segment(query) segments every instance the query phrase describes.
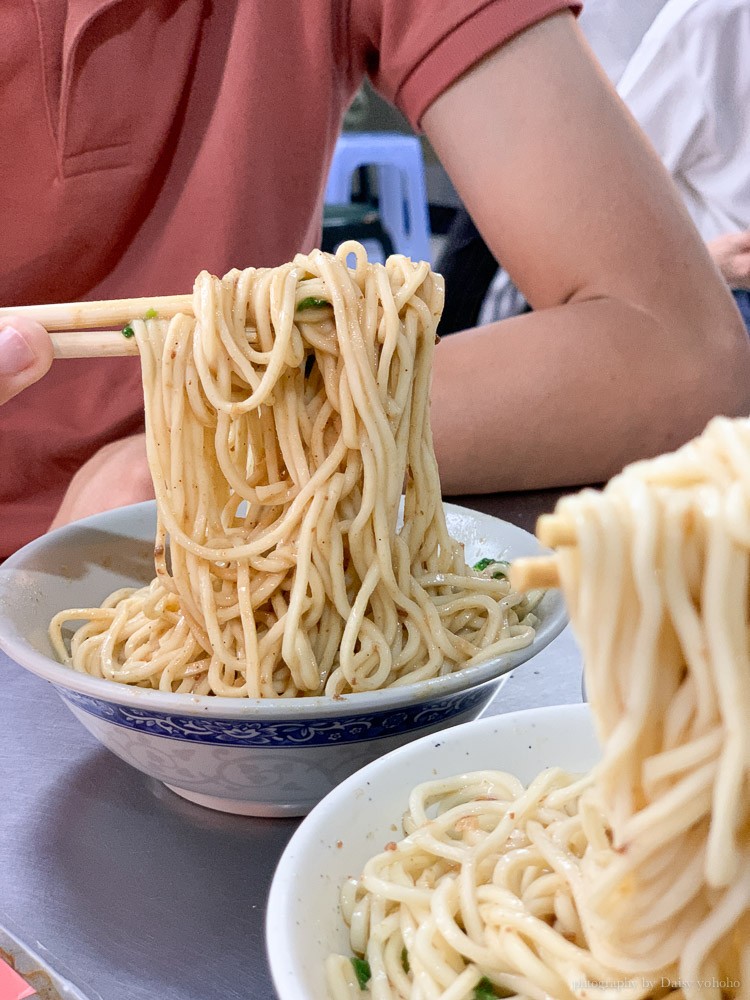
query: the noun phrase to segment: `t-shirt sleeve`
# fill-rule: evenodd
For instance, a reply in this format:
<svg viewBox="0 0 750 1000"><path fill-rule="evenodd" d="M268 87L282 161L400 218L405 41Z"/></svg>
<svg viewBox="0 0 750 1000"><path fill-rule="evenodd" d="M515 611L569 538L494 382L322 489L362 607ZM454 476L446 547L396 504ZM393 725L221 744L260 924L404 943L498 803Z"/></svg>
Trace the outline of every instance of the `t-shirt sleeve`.
<svg viewBox="0 0 750 1000"><path fill-rule="evenodd" d="M580 12L581 4L575 0L419 0L348 0L351 53L362 62L354 70L363 70L369 74L376 89L403 112L414 128L419 129L422 115L440 94L476 63L520 32L552 14L565 10Z"/></svg>

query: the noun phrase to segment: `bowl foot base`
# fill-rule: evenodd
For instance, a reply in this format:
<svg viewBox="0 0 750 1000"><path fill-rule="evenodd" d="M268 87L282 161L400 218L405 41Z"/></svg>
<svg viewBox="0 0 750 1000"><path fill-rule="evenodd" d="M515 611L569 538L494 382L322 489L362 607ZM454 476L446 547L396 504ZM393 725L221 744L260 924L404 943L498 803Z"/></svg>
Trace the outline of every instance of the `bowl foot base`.
<svg viewBox="0 0 750 1000"><path fill-rule="evenodd" d="M200 806L217 811L238 815L272 818L294 817L305 816L314 806L317 802L312 801L308 803L295 803L287 806L282 803L259 802L224 798L207 795L178 787L164 782L165 787L182 798Z"/></svg>

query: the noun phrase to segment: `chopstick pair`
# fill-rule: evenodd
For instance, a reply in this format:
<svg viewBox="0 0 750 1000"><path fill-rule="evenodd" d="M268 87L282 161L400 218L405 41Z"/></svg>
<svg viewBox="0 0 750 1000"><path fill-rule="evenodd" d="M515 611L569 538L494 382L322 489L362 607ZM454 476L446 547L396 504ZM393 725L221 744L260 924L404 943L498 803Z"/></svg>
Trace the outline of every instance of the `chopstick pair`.
<svg viewBox="0 0 750 1000"><path fill-rule="evenodd" d="M179 313L193 315L192 295L168 296L0 308L0 320L9 316L24 316L40 323L50 332L55 358L111 357L137 355L138 349L134 339L123 336L123 327L138 317L170 319ZM120 329L104 329L111 325Z"/></svg>

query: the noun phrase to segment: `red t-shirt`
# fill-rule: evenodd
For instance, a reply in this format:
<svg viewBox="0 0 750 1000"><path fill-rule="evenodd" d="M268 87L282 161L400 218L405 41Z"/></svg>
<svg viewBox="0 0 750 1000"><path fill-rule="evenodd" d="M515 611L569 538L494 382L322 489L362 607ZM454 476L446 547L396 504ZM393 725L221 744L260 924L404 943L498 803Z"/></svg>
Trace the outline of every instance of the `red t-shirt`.
<svg viewBox="0 0 750 1000"><path fill-rule="evenodd" d="M203 267L221 275L234 266L275 266L318 244L325 178L344 112L364 75L416 125L433 100L473 64L522 29L563 8L580 6L568 0L97 0L24 0L0 6L0 30L4 54L0 71L0 306L185 292ZM137 359L57 361L43 381L0 409L0 559L46 529L75 470L103 444L142 429L142 393Z"/></svg>

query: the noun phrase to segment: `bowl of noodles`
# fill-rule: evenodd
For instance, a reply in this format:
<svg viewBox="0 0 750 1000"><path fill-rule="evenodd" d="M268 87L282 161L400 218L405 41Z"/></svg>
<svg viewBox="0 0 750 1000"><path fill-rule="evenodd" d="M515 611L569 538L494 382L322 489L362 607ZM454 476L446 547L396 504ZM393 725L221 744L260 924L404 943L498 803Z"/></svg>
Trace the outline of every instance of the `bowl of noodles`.
<svg viewBox="0 0 750 1000"><path fill-rule="evenodd" d="M589 705L563 706L480 720L415 743L373 763L333 791L302 824L283 854L271 889L266 934L273 975L281 1000L328 996L329 1000L420 1000L428 996L464 1000L618 997L633 1000L738 1000L747 997L750 967L750 660L747 595L750 570L750 419L713 418L702 435L675 452L630 465L601 491L589 490L564 498L536 530L557 550L552 558L524 560L510 570L514 583L550 580L563 589L584 659Z"/></svg>
<svg viewBox="0 0 750 1000"><path fill-rule="evenodd" d="M525 617L534 622L531 642L475 665L416 682L370 691L273 698L232 697L161 690L112 680L60 663L50 636L50 625L61 608L90 609L111 593L148 584L153 574L154 503L148 503L107 512L55 531L29 545L0 566L0 645L14 661L51 682L71 711L97 739L124 760L193 801L227 811L257 815L299 815L305 813L340 781L374 758L420 736L477 717L496 694L507 672L544 648L567 624L562 602L554 590L532 599L533 607ZM535 538L521 529L488 516L446 504L447 522L452 533L463 539L467 558L477 561L490 552L509 558L541 551ZM74 618L60 626L66 645L81 623Z"/></svg>
<svg viewBox="0 0 750 1000"><path fill-rule="evenodd" d="M462 849L469 853L472 836L484 834L522 790L546 768L554 768L543 791L549 793L554 780L564 790L570 774L584 773L597 762L599 752L590 714L585 705L571 705L525 711L481 719L417 741L377 760L344 782L313 810L292 838L276 870L270 893L266 926L267 948L273 979L280 1000L354 1000L371 996L372 977L381 977L381 958L389 991L380 983L384 998L410 997L420 960L408 926L415 914L438 914L439 926L423 931L425 959L434 975L434 996L456 983L466 967L470 969L463 991L459 980L455 997L485 1000L499 996L481 971L476 973L454 942L444 942L440 931L453 924L458 938L469 936L473 929L462 934L452 899L442 914L432 894L456 880ZM535 820L542 788L534 803L512 823L519 846L529 858L526 824ZM383 884L383 898L364 898L357 884L363 874ZM404 834L421 826L429 837L421 849L409 847ZM407 901L412 884L413 907L397 910L398 882ZM463 949L473 955L482 948L476 940ZM441 825L439 818L452 810L454 823ZM496 849L486 852L495 866L502 852ZM540 881L540 909L547 897ZM476 896L482 890L469 884L466 890ZM533 899L535 888L528 878L528 896ZM492 934L498 924L487 921Z"/></svg>
<svg viewBox="0 0 750 1000"><path fill-rule="evenodd" d="M515 592L508 581L508 559L539 551L533 536L489 517L443 504L430 427L429 386L444 284L427 264L395 255L383 265L369 262L361 245L348 242L333 255L315 250L279 267L235 270L220 278L202 271L191 295L162 299L126 325L122 342L136 345L142 367L148 460L156 504L111 511L52 533L17 553L0 570L0 644L19 663L49 679L84 726L118 755L195 802L221 809L269 815L304 813L334 785L366 762L417 736L478 716L496 691L502 675L542 649L564 626L563 604L557 593Z"/></svg>

